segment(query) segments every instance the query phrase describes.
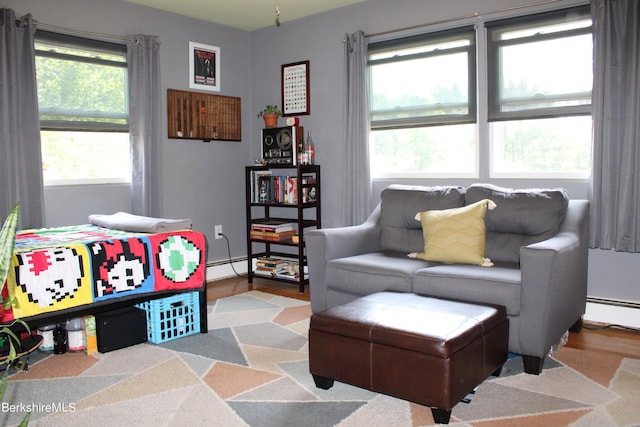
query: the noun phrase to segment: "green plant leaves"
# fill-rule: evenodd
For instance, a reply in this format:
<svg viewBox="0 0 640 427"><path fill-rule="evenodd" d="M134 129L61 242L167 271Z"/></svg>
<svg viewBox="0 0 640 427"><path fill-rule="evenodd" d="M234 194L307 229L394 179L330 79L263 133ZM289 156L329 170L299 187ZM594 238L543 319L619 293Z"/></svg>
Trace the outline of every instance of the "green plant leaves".
<svg viewBox="0 0 640 427"><path fill-rule="evenodd" d="M4 287L11 263L15 238L15 234L18 222L19 214L19 202L13 209L5 221L0 232L0 289L1 291Z"/></svg>

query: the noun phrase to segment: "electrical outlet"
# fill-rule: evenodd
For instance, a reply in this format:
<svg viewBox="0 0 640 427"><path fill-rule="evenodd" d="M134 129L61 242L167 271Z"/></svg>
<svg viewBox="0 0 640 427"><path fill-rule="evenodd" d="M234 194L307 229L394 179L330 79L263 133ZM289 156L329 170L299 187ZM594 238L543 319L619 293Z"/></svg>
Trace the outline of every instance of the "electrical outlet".
<svg viewBox="0 0 640 427"><path fill-rule="evenodd" d="M223 237L222 234L222 225L215 225L214 230L215 239L220 239Z"/></svg>

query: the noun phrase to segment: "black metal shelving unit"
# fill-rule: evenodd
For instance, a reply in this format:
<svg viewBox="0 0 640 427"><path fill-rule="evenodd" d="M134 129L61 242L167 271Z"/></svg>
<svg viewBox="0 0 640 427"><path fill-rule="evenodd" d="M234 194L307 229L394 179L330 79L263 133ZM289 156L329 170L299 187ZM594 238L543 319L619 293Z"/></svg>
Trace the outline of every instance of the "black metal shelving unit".
<svg viewBox="0 0 640 427"><path fill-rule="evenodd" d="M321 174L319 165L268 165L264 166L245 166L246 202L246 225L248 268L248 282L252 283L254 277L261 277L282 282L297 284L300 292L304 292L304 286L309 284L308 276L305 272L306 258L304 235L306 229L313 228L321 228ZM273 176L296 176L297 203L285 203L255 200L255 192L260 190L255 186L254 174L261 171L270 171ZM254 273L253 260L260 257L271 257L296 260L298 268L296 280L268 276ZM266 221L285 221L295 224L299 241L295 242L290 236L278 241L256 238L251 236L252 224ZM315 189L315 197L312 201L303 200L303 194L307 194L311 189ZM303 178L307 179L313 177L313 182L303 182ZM295 215L286 213L294 211Z"/></svg>

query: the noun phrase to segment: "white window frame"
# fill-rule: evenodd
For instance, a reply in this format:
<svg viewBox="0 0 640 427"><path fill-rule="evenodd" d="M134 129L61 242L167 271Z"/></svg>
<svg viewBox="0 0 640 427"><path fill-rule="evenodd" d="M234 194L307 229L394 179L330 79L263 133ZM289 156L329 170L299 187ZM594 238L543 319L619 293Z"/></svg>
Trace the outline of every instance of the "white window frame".
<svg viewBox="0 0 640 427"><path fill-rule="evenodd" d="M371 130L410 128L424 126L475 123L477 106L476 95L476 57L475 53L476 37L473 27L469 26L464 26L456 29L436 32L394 40L370 44L368 51L368 67L388 63L395 63L410 60L430 58L448 55L454 53L467 53L468 65L467 114L440 114L417 116L406 118L371 120ZM377 60L371 57L382 56L387 51L393 51L400 47L406 46L433 45L466 38L470 44L465 46L453 47L442 50L435 50L405 54L400 57L383 57ZM372 118L376 115L376 111L372 109L371 114ZM430 106L432 110L439 106Z"/></svg>
<svg viewBox="0 0 640 427"><path fill-rule="evenodd" d="M385 118L383 113L376 111L371 100L371 132L378 132L398 130L424 129L426 131L457 125L472 125L476 128L472 132L475 138L472 166L468 172L459 172L455 176L473 177L478 175L479 155L477 140L477 76L476 53L477 35L473 26L467 25L458 28L436 31L398 39L379 42L370 44L368 50L368 68L370 87L372 87L371 66L425 59L435 59L452 55L465 54L467 63L466 103L458 105L466 107L466 113L455 112L457 105L443 105L436 103L423 106L409 106L408 111L425 111L423 115L418 114L400 118ZM451 176L446 172L439 171L409 172L384 172L376 171L376 178L397 178L440 177ZM405 51L398 56L398 49ZM398 109L390 110L391 115Z"/></svg>
<svg viewBox="0 0 640 427"><path fill-rule="evenodd" d="M475 87L477 92L476 127L476 171L472 174L458 174L410 173L395 173L376 176L374 180L380 179L457 178L467 179L471 178L480 179L509 178L543 180L568 180L584 182L588 179L588 173L584 174L557 172L538 172L534 174L526 173L506 173L496 174L493 170L493 157L491 151L491 124L488 105L489 93L488 83L489 77L489 61L488 57L489 45L485 23L489 24L490 20L481 17L474 22L476 34L476 82ZM537 10L523 15L508 17L508 13L499 13L500 20L515 19L527 20L546 13L553 14L563 13L561 9L544 12L538 12L541 8ZM576 114L590 115L590 106L565 109L567 116ZM589 10L589 4L580 4L563 9L566 11ZM464 19L459 22L458 29L469 25L470 19ZM375 128L374 122L371 122L373 133ZM443 29L443 24L438 24L439 29ZM543 117L556 117L547 115Z"/></svg>
<svg viewBox="0 0 640 427"><path fill-rule="evenodd" d="M129 133L128 100L128 95L125 99L125 114L119 114L97 111L64 111L43 107L39 108L41 114L61 113L62 116L71 112L73 116L117 119L120 123L94 121L53 120L40 119L41 130L56 132L74 131L95 132ZM41 30L37 30L36 35L36 43L56 45L73 49L89 49L123 56L124 62L112 61L89 57L78 57L82 62L120 67L125 69L129 66L126 61L126 46L103 41L84 38ZM90 178L64 179L45 179L44 187L90 185L121 184L128 184L132 181L130 176L126 178L120 177ZM36 56L58 58L72 59L72 56L36 49ZM125 89L128 93L128 85L125 80Z"/></svg>

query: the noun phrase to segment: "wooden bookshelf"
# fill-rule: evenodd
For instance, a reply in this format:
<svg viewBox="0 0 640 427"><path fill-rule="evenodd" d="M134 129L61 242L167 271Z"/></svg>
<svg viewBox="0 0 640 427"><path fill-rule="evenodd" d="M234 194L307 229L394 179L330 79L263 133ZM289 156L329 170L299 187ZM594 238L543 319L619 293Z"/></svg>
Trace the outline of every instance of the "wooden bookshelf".
<svg viewBox="0 0 640 427"><path fill-rule="evenodd" d="M299 292L304 292L305 285L309 283L306 262L304 235L307 229L321 228L320 179L320 165L310 165L288 166L284 165L271 165L267 166L249 166L245 167L246 193L246 215L248 270L248 282L252 283L254 276L298 285ZM253 261L261 258L286 259L291 267L283 271L262 271L254 270ZM264 230L266 223L279 224L290 224L296 233L294 237L287 231L269 233ZM291 198L284 197L284 193L294 194ZM268 234L263 235L256 228ZM262 188L263 180L267 188ZM279 187L287 183L288 187Z"/></svg>

